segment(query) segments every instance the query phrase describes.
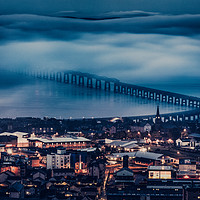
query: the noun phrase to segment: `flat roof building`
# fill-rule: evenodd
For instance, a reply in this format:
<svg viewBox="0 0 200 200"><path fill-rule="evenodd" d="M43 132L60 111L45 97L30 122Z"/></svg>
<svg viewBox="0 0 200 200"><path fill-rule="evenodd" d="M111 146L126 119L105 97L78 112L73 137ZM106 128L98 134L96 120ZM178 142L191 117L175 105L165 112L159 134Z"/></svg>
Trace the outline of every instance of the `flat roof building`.
<svg viewBox="0 0 200 200"><path fill-rule="evenodd" d="M69 137L65 137L47 138L36 138L38 137L32 138L28 138L29 143L29 147L47 148L59 147L61 146L67 149L73 149L88 148L90 145L91 140L88 139L83 137L78 137L73 136Z"/></svg>

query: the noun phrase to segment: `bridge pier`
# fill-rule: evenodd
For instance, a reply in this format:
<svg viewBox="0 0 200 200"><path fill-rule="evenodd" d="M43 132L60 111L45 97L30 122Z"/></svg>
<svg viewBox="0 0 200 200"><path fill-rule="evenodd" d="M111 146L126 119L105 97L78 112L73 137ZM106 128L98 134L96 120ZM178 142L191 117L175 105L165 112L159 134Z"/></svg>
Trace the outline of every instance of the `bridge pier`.
<svg viewBox="0 0 200 200"><path fill-rule="evenodd" d="M87 78L87 87L89 88L93 88L93 83L92 78L88 77Z"/></svg>
<svg viewBox="0 0 200 200"><path fill-rule="evenodd" d="M35 72L33 71L32 70L30 75L33 77L35 77Z"/></svg>
<svg viewBox="0 0 200 200"><path fill-rule="evenodd" d="M135 96L136 96L136 89L132 88L132 95Z"/></svg>
<svg viewBox="0 0 200 200"><path fill-rule="evenodd" d="M168 96L168 103L173 103L173 97L172 96Z"/></svg>
<svg viewBox="0 0 200 200"><path fill-rule="evenodd" d="M178 104L179 106L180 102L180 98L175 97L175 104Z"/></svg>
<svg viewBox="0 0 200 200"><path fill-rule="evenodd" d="M154 99L154 92L150 92L149 95L149 99Z"/></svg>
<svg viewBox="0 0 200 200"><path fill-rule="evenodd" d="M165 97L167 96L162 94L162 102L166 102L167 97Z"/></svg>
<svg viewBox="0 0 200 200"><path fill-rule="evenodd" d="M144 98L145 98L144 93L146 91L142 90L141 91L141 97Z"/></svg>
<svg viewBox="0 0 200 200"><path fill-rule="evenodd" d="M57 72L58 73L51 72L47 73L39 71L34 74L33 71L26 71L26 74L42 79L47 79L54 80L58 82L68 83L81 85L90 88L101 89L105 89L105 91L113 91L116 93L120 93L130 95L134 95L137 97L147 98L156 101L161 101L169 104L174 103L172 104L190 107L200 108L200 98L169 92L143 87L138 86L124 83L121 82L116 79L112 79L108 78L85 73L71 71ZM200 109L195 111L190 111L192 112L187 111L177 114L165 115L164 120L184 121L187 120L193 121L199 119L200 119ZM139 118L134 118L140 120L145 118L138 117ZM95 80L94 85L92 84Z"/></svg>
<svg viewBox="0 0 200 200"><path fill-rule="evenodd" d="M128 95L132 95L132 88L128 87L127 88L127 93Z"/></svg>
<svg viewBox="0 0 200 200"><path fill-rule="evenodd" d="M138 90L138 97L142 97L142 90Z"/></svg>
<svg viewBox="0 0 200 200"><path fill-rule="evenodd" d="M41 71L37 73L37 78L40 78L41 80L42 76Z"/></svg>
<svg viewBox="0 0 200 200"><path fill-rule="evenodd" d="M64 73L64 83L68 83L66 84L70 83L69 73L68 75L68 73Z"/></svg>
<svg viewBox="0 0 200 200"><path fill-rule="evenodd" d="M110 91L111 90L111 86L110 82L106 81L105 82L105 88L104 86L105 91ZM115 91L115 88L114 89Z"/></svg>
<svg viewBox="0 0 200 200"><path fill-rule="evenodd" d="M56 78L57 82L62 82L62 76L61 72L57 72L56 74Z"/></svg>
<svg viewBox="0 0 200 200"><path fill-rule="evenodd" d="M48 71L47 73L43 72L42 78L44 79L48 79Z"/></svg>
<svg viewBox="0 0 200 200"><path fill-rule="evenodd" d="M55 80L55 73L54 72L50 72L50 80Z"/></svg>
<svg viewBox="0 0 200 200"><path fill-rule="evenodd" d="M148 91L144 91L144 98L148 98Z"/></svg>
<svg viewBox="0 0 200 200"><path fill-rule="evenodd" d="M126 86L122 85L121 86L121 92L122 94L126 94L127 93L126 90Z"/></svg>
<svg viewBox="0 0 200 200"><path fill-rule="evenodd" d="M101 89L101 80L96 79L95 89L96 88L97 89Z"/></svg>
<svg viewBox="0 0 200 200"><path fill-rule="evenodd" d="M156 99L154 100L159 101L160 101L160 94L156 93Z"/></svg>
<svg viewBox="0 0 200 200"><path fill-rule="evenodd" d="M116 93L120 93L121 92L120 87L121 86L115 83L114 86L114 92Z"/></svg>
<svg viewBox="0 0 200 200"><path fill-rule="evenodd" d="M71 83L73 84L77 84L77 75L73 74L71 76Z"/></svg>
<svg viewBox="0 0 200 200"><path fill-rule="evenodd" d="M193 100L189 100L189 107L194 107L194 101Z"/></svg>
<svg viewBox="0 0 200 200"><path fill-rule="evenodd" d="M186 99L182 99L181 101L181 105L184 106L188 105L187 104L187 103Z"/></svg>
<svg viewBox="0 0 200 200"><path fill-rule="evenodd" d="M79 86L84 86L84 76L79 76L78 83Z"/></svg>

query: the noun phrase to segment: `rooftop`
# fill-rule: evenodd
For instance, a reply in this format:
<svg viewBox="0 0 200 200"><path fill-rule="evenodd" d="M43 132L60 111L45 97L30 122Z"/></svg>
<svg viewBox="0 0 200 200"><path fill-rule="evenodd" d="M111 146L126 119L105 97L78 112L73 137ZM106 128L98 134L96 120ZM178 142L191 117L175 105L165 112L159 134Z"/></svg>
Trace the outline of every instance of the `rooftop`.
<svg viewBox="0 0 200 200"><path fill-rule="evenodd" d="M119 153L113 153L111 156L116 158L125 156L126 155L127 155L131 158L136 158L134 157L141 158L142 158L154 160L158 160L164 155L162 154L154 153L150 152L146 152L136 151L137 152L133 152Z"/></svg>
<svg viewBox="0 0 200 200"><path fill-rule="evenodd" d="M35 137L33 138L28 138L28 140L33 141L40 141L44 143L58 143L73 142L89 142L90 140L86 138L82 137L65 137L49 138L39 138Z"/></svg>
<svg viewBox="0 0 200 200"><path fill-rule="evenodd" d="M171 171L174 169L170 166L150 166L149 165L148 170L163 171Z"/></svg>

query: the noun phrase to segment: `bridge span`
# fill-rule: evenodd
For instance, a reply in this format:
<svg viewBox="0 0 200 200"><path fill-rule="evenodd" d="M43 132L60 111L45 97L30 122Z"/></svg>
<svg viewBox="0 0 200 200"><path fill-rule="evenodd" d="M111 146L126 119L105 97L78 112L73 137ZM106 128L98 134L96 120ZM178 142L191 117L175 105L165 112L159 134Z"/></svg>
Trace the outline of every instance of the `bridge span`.
<svg viewBox="0 0 200 200"><path fill-rule="evenodd" d="M200 107L200 98L192 96L185 95L172 92L155 89L150 88L122 82L117 79L113 78L109 78L104 76L100 76L93 74L88 73L84 73L77 71L67 70L69 71L52 72L36 71L38 72L31 71L21 72L27 74L25 75L30 75L36 78L45 79L60 82L66 84L72 84L84 87L92 88L98 90L102 90L110 92L118 93L126 95L134 96L160 102L164 102L168 104L173 104L186 107L190 107L195 108L191 111L187 111L179 113L174 113L162 115L167 120L171 119L176 120L194 120L199 119ZM141 119L144 117L137 117L137 119ZM148 116L151 117L153 116Z"/></svg>

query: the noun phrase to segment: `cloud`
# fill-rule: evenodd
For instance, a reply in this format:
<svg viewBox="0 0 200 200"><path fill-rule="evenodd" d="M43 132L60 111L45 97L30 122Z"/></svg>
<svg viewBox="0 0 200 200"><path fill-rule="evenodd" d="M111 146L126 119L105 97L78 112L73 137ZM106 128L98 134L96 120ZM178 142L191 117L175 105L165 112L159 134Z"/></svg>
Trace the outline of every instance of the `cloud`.
<svg viewBox="0 0 200 200"><path fill-rule="evenodd" d="M88 20L76 18L77 19L67 18L53 17L34 15L4 15L0 16L0 39L3 43L7 40L33 40L42 39L71 40L76 39L81 36L82 33L92 33L96 34L105 33L133 33L142 34L146 33L155 34L180 35L192 36L200 34L200 15L175 15L171 16L154 14L152 13L146 16L138 17L128 14L128 19L126 14L121 15L119 12L118 16L119 18L103 20ZM111 16L117 16L117 13ZM143 11L140 14L144 15Z"/></svg>
<svg viewBox="0 0 200 200"><path fill-rule="evenodd" d="M5 44L0 46L0 58L2 66L10 66L20 68L28 68L32 70L58 71L67 70L74 70L92 73L105 76L117 78L125 82L141 84L166 83L167 81L176 84L198 83L200 71L199 67L200 43L199 39L182 36L172 36L153 34L129 34L125 33L101 34L91 34L85 33L79 38L73 40L63 41L56 40L52 41L37 41L17 42Z"/></svg>
<svg viewBox="0 0 200 200"><path fill-rule="evenodd" d="M200 45L199 34L200 15L180 15L172 16L155 13L138 12L132 12L110 13L105 14L113 19L107 19L100 18L97 20L88 20L81 18L67 18L32 15L6 15L0 16L0 51L1 67L10 67L52 70L60 70L69 69L82 71L110 77L115 77L126 82L147 85L155 83L160 84L168 81L173 84L198 83L200 71L199 66ZM75 16L74 11L69 14Z"/></svg>

